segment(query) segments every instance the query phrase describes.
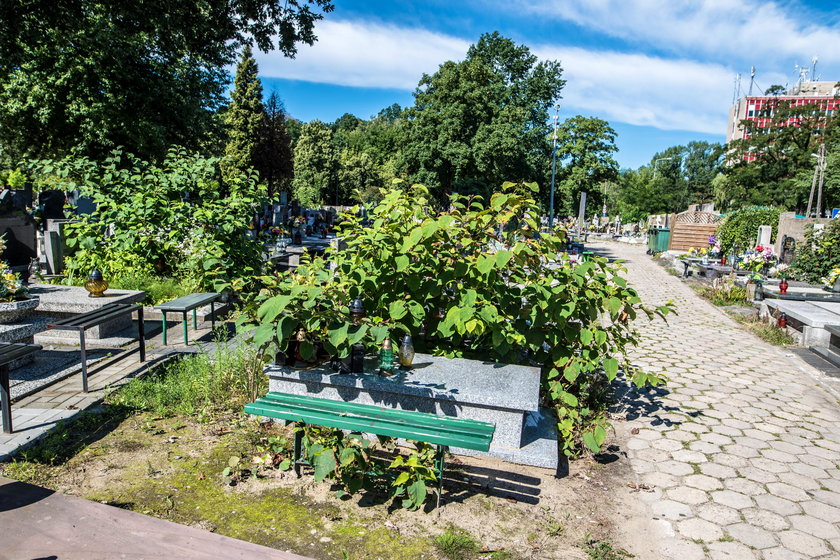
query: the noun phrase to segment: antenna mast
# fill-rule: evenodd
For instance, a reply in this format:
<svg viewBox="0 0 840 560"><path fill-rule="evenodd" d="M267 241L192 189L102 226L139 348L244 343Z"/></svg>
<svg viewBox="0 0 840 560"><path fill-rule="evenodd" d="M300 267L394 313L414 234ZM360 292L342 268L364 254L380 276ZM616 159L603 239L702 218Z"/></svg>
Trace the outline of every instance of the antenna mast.
<svg viewBox="0 0 840 560"><path fill-rule="evenodd" d="M753 65L751 68L750 81L750 85L749 89L748 96L752 96L753 87L755 82L756 69Z"/></svg>

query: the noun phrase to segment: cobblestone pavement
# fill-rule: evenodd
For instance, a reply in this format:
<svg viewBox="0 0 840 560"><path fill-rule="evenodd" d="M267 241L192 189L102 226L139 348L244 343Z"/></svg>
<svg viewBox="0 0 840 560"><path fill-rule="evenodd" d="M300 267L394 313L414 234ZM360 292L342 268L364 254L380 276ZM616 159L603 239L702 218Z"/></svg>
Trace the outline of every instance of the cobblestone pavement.
<svg viewBox="0 0 840 560"><path fill-rule="evenodd" d="M836 398L817 383L819 373L782 349L770 345L738 327L736 323L644 255L645 247L608 243L595 246L628 261L628 279L646 303L660 304L673 299L679 315L669 317L668 322L640 320L641 342L629 358L651 372L664 372L670 378L666 389L628 394L627 420L617 431L639 482L653 487L653 492L638 492L651 519L649 539L656 541L657 558L693 559L840 559L840 407Z"/></svg>

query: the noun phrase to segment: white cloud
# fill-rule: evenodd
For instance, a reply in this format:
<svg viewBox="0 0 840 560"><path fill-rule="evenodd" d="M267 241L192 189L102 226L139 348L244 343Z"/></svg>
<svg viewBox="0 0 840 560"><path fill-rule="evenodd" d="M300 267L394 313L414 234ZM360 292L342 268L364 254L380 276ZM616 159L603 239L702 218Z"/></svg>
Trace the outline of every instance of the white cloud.
<svg viewBox="0 0 840 560"><path fill-rule="evenodd" d="M461 39L421 29L415 29L362 22L336 21L321 21L317 27L318 41L311 47L301 46L296 59L287 59L275 51L255 54L262 76L273 77L349 86L390 88L412 90L416 87L422 73L434 73L439 65L447 60L457 60L464 57L470 42Z"/></svg>
<svg viewBox="0 0 840 560"><path fill-rule="evenodd" d="M821 65L830 71L840 70L840 30L835 17L832 22L825 16L815 17L797 4L758 0L519 0L513 5L499 4L519 10L526 9L542 17L553 17L635 43L644 43L658 49L696 56L701 53L734 63L781 69L792 74L794 62L807 65L814 54L819 56Z"/></svg>
<svg viewBox="0 0 840 560"><path fill-rule="evenodd" d="M663 129L724 134L728 109L732 100L734 71L720 64L668 59L653 56L547 45L530 45L533 52L544 59L555 59L561 62L567 84L563 91L563 109L614 121ZM261 75L345 86L414 89L422 73L433 73L445 60L459 60L465 56L469 41L420 29L349 21L324 21L318 28L319 40L313 47L302 47L296 60L286 59L276 53L256 54ZM778 75L763 77L763 87L784 79Z"/></svg>
<svg viewBox="0 0 840 560"><path fill-rule="evenodd" d="M644 55L588 50L577 48L543 46L531 49L542 58L560 60L567 83L563 91L562 106L609 120L669 130L686 130L724 135L729 107L732 101L734 72L722 65L683 60L672 60Z"/></svg>

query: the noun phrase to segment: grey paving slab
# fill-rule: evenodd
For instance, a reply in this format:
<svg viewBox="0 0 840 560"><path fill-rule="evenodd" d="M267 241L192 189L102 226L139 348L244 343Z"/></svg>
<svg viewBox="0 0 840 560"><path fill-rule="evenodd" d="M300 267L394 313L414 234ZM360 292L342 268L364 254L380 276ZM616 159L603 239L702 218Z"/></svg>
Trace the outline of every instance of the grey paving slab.
<svg viewBox="0 0 840 560"><path fill-rule="evenodd" d="M32 558L101 559L119 558L136 560L173 558L203 560L228 559L307 560L304 557L246 542L122 509L70 496L32 485L0 477L0 524L3 528L3 545L0 551L0 557L14 559Z"/></svg>
<svg viewBox="0 0 840 560"><path fill-rule="evenodd" d="M628 355L631 362L669 376L668 387L655 391L630 391L622 405L627 419L616 428L638 480L656 486L646 503L650 516L650 538L661 542L659 558L752 558L763 560L790 558L840 559L840 469L840 411L838 396L829 392L823 375L791 352L767 344L746 331L724 313L696 295L688 285L664 271L638 247L608 243L593 246L626 261L628 280L646 303L659 305L672 300L679 312L665 320L637 320L641 344ZM840 303L766 300L767 306L778 306L795 319L806 318L810 325L839 323ZM651 453L654 449L669 452L668 460L658 460Z"/></svg>

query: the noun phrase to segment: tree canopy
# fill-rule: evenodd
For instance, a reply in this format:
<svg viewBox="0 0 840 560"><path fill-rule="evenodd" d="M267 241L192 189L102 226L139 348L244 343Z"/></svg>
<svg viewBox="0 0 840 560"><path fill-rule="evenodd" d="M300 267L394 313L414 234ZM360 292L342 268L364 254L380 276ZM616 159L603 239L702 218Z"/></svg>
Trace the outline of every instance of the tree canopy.
<svg viewBox="0 0 840 560"><path fill-rule="evenodd" d="M326 202L332 202L337 200L338 195L336 191L336 175L338 167L338 152L332 143L333 135L331 128L322 122L316 120L303 125L301 132L294 149L294 178L292 182L293 195L303 206L314 207Z"/></svg>
<svg viewBox="0 0 840 560"><path fill-rule="evenodd" d="M579 115L562 122L558 129L558 161L563 163L559 170L557 180L560 196L556 206L558 213L575 214L581 191L588 191L591 195L592 207L600 207L601 191L595 187L606 181L613 181L618 176L618 165L612 155L619 150L615 144L616 133L605 120L593 117L584 117Z"/></svg>
<svg viewBox="0 0 840 560"><path fill-rule="evenodd" d="M408 120L405 142L398 163L398 170L407 174L412 181L424 183L439 200L451 192L485 194L506 180L537 180L544 185L551 148L547 142L549 109L559 98L564 82L560 65L557 61L540 61L525 47L495 33L483 35L468 51L466 59L461 62L446 61L434 75L423 75L415 92L415 104L405 112Z"/></svg>
<svg viewBox="0 0 840 560"><path fill-rule="evenodd" d="M220 132L214 113L223 103L223 94L228 80L225 67L233 62L242 45L254 43L264 52L275 47L286 56L294 56L298 43L312 44L315 40L314 23L334 8L329 0L291 0L281 3L274 0L142 0L130 1L63 0L59 2L7 0L0 2L0 129L0 156L7 161L30 157L58 157L75 150L92 157L103 157L117 145L140 157L161 158L172 144L202 149Z"/></svg>

